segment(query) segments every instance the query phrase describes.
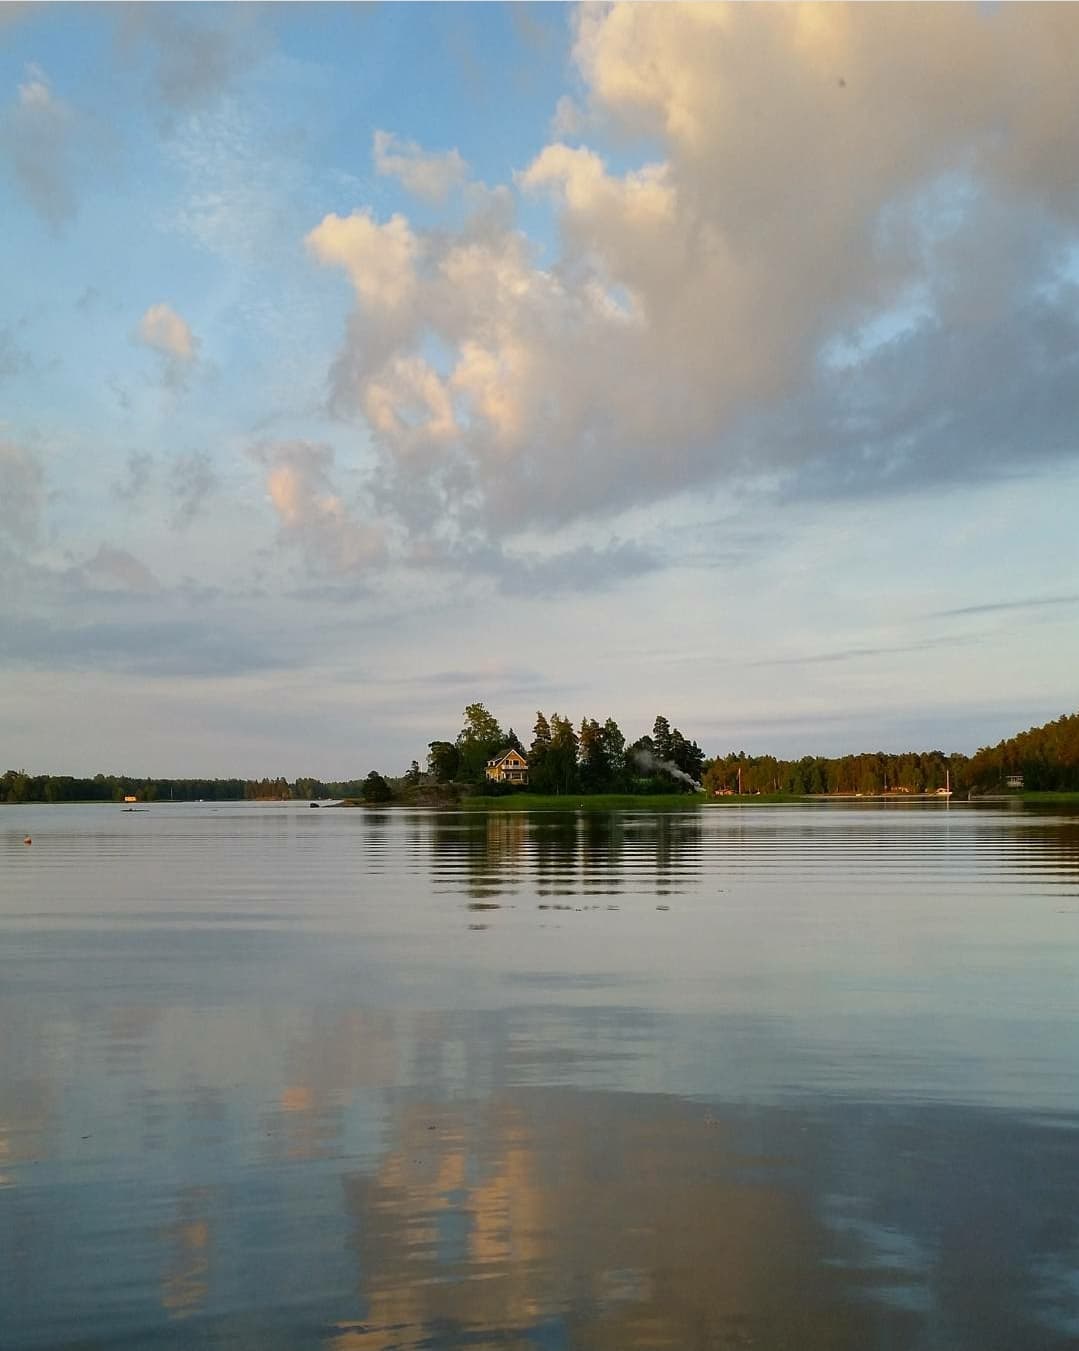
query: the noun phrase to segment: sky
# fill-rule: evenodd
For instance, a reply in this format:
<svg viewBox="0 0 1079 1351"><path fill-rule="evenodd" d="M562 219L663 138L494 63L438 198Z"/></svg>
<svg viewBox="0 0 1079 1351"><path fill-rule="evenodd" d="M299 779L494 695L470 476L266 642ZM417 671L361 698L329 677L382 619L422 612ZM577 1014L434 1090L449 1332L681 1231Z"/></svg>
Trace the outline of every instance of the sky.
<svg viewBox="0 0 1079 1351"><path fill-rule="evenodd" d="M395 774L461 726L464 705L479 699L528 741L536 710L616 719L632 740L661 712L712 755L736 749L787 756L917 748L966 752L1079 707L1079 7L1051 5L6 5L0 9L0 766L54 773L356 777L373 768Z"/></svg>

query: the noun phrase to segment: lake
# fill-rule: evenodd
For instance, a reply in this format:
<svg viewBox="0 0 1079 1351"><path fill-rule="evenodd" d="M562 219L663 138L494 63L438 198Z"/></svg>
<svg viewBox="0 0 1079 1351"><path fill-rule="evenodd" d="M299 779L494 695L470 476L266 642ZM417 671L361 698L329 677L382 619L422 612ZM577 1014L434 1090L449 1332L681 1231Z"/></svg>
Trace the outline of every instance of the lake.
<svg viewBox="0 0 1079 1351"><path fill-rule="evenodd" d="M1079 1346L1079 815L954 803L707 808L683 813L453 813L203 803L125 812L114 806L0 807L0 1344L2 1348L233 1348L341 1351L435 1348L907 1351L1052 1351Z"/></svg>

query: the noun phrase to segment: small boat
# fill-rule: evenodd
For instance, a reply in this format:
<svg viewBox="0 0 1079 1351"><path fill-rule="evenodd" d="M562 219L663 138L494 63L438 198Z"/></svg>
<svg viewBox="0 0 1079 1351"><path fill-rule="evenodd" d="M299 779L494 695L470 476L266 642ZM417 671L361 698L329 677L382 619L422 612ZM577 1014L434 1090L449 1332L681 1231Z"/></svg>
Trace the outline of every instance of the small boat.
<svg viewBox="0 0 1079 1351"><path fill-rule="evenodd" d="M32 836L26 835L23 840L24 845L32 845Z"/></svg>

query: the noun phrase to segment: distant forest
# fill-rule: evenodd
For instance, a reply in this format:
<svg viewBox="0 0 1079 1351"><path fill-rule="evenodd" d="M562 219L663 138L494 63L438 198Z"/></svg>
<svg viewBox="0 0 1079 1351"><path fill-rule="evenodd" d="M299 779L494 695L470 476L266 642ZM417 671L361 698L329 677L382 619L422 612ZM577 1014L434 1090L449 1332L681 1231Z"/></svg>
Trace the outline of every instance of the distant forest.
<svg viewBox="0 0 1079 1351"><path fill-rule="evenodd" d="M467 705L462 728L453 741L429 742L426 771L414 760L405 774L385 781L376 771L349 781L323 781L313 777L245 779L177 779L98 774L90 778L9 771L0 776L0 802L120 802L131 796L140 801L378 799L430 784L495 794L517 790L485 780L486 763L512 747L519 750L529 762L529 791L548 794L693 792L759 794L824 794L933 793L949 780L954 793L991 792L1004 786L1009 775L1022 775L1026 791L1079 791L1079 714L1067 715L967 756L940 752L868 753L829 758L808 756L794 761L737 752L710 758L663 715L656 716L651 732L629 743L614 719L583 718L577 725L559 714L538 714L527 746L510 727L505 732L483 703Z"/></svg>
<svg viewBox="0 0 1079 1351"><path fill-rule="evenodd" d="M136 797L141 802L176 801L278 800L359 797L363 786L362 780L327 783L311 778L299 778L291 782L283 778L244 779L238 778L219 779L161 778L98 774L89 779L63 775L31 775L21 770L9 770L0 777L0 802L122 802L126 796Z"/></svg>

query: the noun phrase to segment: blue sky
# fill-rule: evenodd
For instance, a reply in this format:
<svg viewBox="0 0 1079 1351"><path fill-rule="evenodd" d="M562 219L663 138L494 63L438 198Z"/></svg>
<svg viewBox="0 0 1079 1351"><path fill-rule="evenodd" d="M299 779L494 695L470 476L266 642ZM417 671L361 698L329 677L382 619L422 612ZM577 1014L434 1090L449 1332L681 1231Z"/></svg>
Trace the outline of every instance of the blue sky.
<svg viewBox="0 0 1079 1351"><path fill-rule="evenodd" d="M40 771L353 775L402 769L478 698L521 732L538 709L616 719L636 736L662 711L712 753L739 747L782 754L927 747L966 751L1077 706L1079 252L1079 17L1072 7L641 6L13 6L0 15L0 212L5 223L0 318L0 738L5 763Z"/></svg>

